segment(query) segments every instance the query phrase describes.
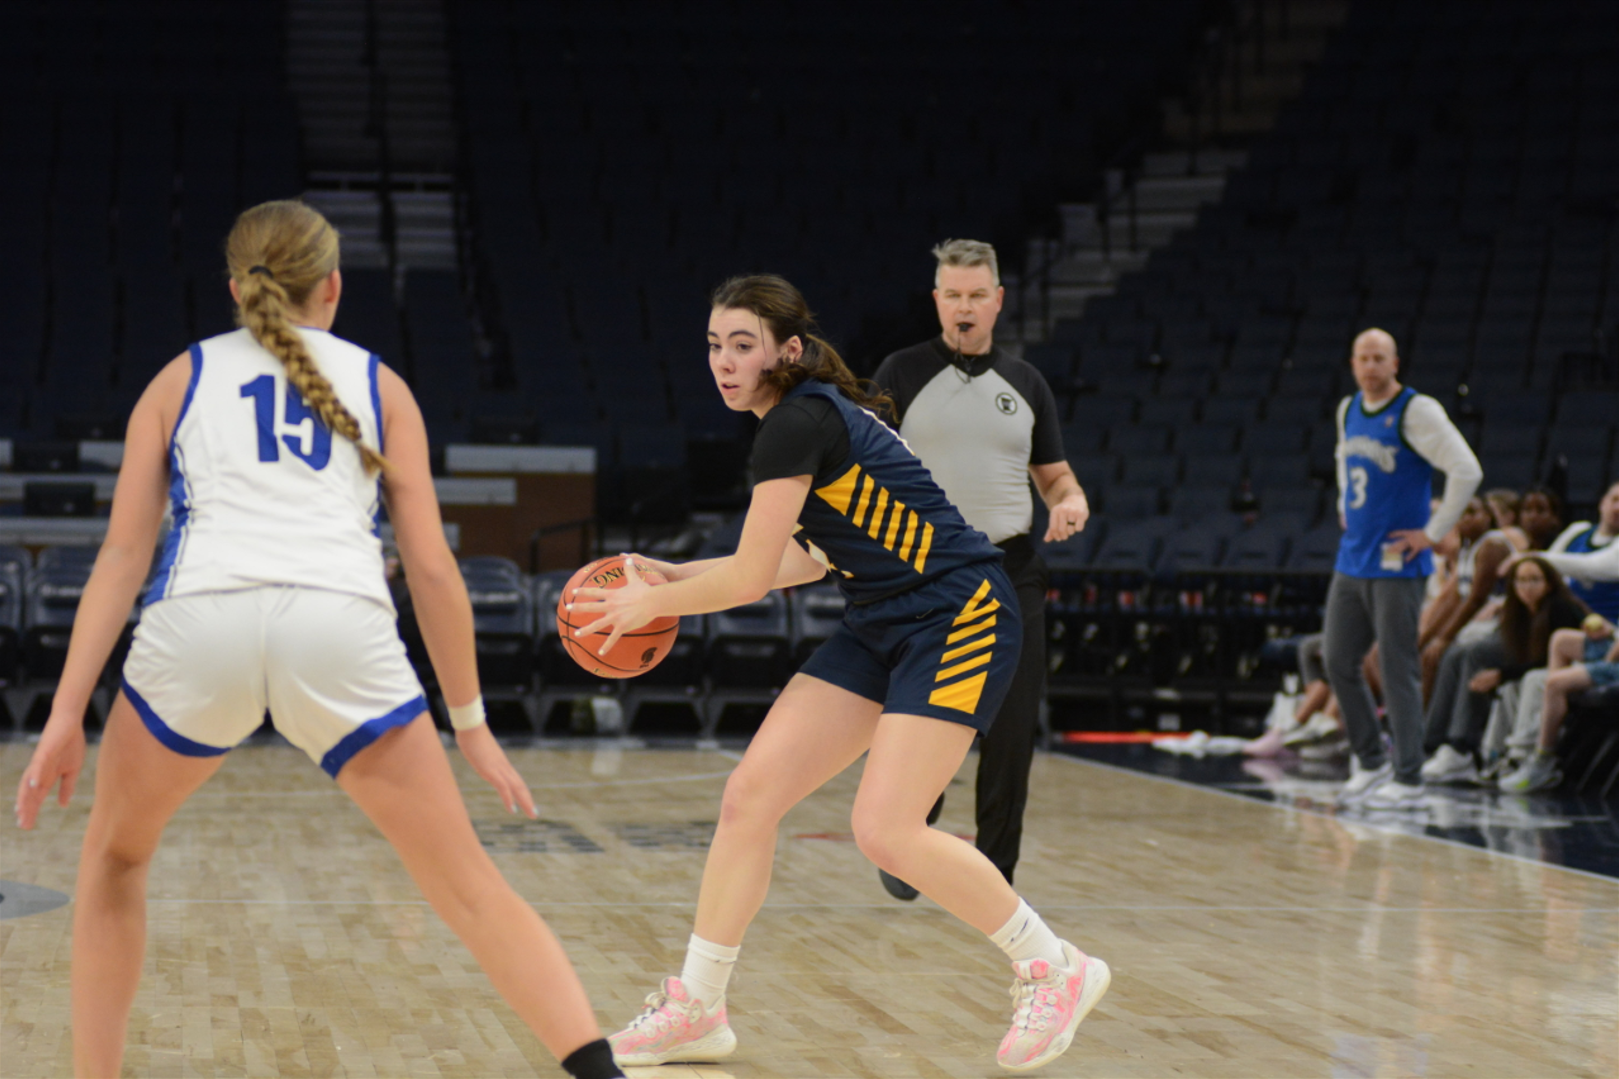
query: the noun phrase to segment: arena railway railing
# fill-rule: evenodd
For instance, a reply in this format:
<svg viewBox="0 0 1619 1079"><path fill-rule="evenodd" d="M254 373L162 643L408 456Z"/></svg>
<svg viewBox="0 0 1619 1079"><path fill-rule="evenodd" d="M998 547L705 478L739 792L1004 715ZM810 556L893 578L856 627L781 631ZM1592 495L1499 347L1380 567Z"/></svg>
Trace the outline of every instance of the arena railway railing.
<svg viewBox="0 0 1619 1079"><path fill-rule="evenodd" d="M1319 631L1331 573L1310 570L1191 568L1161 573L1136 565L1053 570L1047 609L1049 693L1052 702L1090 702L1104 705L1115 723L1131 704L1168 701L1223 711L1260 709L1279 687L1283 671L1269 669L1261 656L1267 641Z"/></svg>

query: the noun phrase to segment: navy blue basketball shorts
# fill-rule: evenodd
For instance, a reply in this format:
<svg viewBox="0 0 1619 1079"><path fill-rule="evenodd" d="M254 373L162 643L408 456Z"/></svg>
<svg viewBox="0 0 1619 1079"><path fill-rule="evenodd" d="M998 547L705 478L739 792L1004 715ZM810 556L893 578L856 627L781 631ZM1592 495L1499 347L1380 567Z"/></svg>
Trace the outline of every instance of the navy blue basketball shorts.
<svg viewBox="0 0 1619 1079"><path fill-rule="evenodd" d="M841 627L801 666L801 672L883 704L885 714L919 715L966 725L982 733L989 728L1012 681L1021 648L1021 619L1015 589L997 562L985 562L962 567L902 595L863 606L848 606Z"/></svg>

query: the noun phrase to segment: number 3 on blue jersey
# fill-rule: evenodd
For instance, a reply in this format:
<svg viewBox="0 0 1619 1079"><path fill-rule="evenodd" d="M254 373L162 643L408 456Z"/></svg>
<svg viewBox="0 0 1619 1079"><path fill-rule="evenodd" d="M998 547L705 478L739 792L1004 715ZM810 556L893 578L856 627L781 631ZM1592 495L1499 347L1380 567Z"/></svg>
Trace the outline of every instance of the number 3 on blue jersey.
<svg viewBox="0 0 1619 1079"><path fill-rule="evenodd" d="M292 454L316 471L324 469L330 460L332 432L307 405L294 386L287 382L284 396L285 402L281 427L287 432L281 434L280 440ZM253 399L258 443L258 457L261 462L275 462L279 460L279 448L277 444L275 408L277 379L270 375L262 375L242 385L239 396Z"/></svg>
<svg viewBox="0 0 1619 1079"><path fill-rule="evenodd" d="M1351 493L1347 504L1349 509L1360 509L1366 501L1369 476L1364 467L1356 466L1349 469L1349 474Z"/></svg>

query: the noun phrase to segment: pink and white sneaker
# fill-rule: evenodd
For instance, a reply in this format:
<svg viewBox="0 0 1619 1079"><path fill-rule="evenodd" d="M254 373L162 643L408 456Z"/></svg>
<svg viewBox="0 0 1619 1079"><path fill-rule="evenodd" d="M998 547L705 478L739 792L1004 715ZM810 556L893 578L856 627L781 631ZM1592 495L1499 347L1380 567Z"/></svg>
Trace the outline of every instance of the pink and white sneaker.
<svg viewBox="0 0 1619 1079"><path fill-rule="evenodd" d="M710 1009L690 994L678 977L667 977L659 989L647 997L645 1009L626 1028L609 1037L615 1060L620 1066L648 1066L679 1062L712 1062L731 1054L736 1046L736 1037L729 1027L723 995Z"/></svg>
<svg viewBox="0 0 1619 1079"><path fill-rule="evenodd" d="M1016 979L1011 987L1013 1022L998 1051L998 1063L1007 1070L1021 1072L1036 1069L1060 1056L1071 1044L1077 1027L1107 991L1111 978L1109 966L1097 957L1089 957L1067 942L1062 942L1067 967L1057 967L1042 959L1013 962Z"/></svg>

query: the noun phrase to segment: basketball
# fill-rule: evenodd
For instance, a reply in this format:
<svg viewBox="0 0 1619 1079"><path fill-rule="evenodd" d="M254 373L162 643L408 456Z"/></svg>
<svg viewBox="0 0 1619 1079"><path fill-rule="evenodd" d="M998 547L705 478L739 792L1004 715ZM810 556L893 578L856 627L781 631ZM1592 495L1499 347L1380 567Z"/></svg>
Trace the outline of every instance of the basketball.
<svg viewBox="0 0 1619 1079"><path fill-rule="evenodd" d="M600 648L610 634L601 632L575 638L573 630L596 620L598 613L568 611L567 604L573 601L576 590L583 587L611 589L621 587L627 578L624 567L626 557L619 555L597 560L579 569L563 588L556 611L557 629L566 651L581 668L598 677L618 679L635 677L652 669L668 654L677 636L680 619L676 616L659 618L635 630L624 633L610 651L602 656ZM649 567L637 562L636 569L648 584L657 585L666 583L666 578Z"/></svg>

